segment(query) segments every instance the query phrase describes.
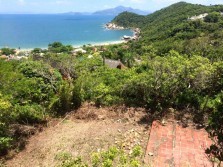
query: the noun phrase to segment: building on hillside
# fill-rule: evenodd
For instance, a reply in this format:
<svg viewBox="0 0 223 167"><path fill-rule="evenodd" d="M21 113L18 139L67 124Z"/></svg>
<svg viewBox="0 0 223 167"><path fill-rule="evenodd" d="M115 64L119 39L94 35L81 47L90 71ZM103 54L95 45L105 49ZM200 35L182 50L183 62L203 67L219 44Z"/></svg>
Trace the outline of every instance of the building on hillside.
<svg viewBox="0 0 223 167"><path fill-rule="evenodd" d="M189 20L193 20L191 21L198 20L202 20L209 14L207 13L203 13L205 14L201 14L197 16L196 15L189 18L187 19Z"/></svg>
<svg viewBox="0 0 223 167"><path fill-rule="evenodd" d="M72 52L73 55L75 55L79 53L85 54L86 52L87 54L87 51L81 48L76 48L78 49L74 49Z"/></svg>
<svg viewBox="0 0 223 167"><path fill-rule="evenodd" d="M111 68L124 69L128 67L124 67L126 66L119 60L115 60L109 59L104 58L103 61L104 65L106 65Z"/></svg>

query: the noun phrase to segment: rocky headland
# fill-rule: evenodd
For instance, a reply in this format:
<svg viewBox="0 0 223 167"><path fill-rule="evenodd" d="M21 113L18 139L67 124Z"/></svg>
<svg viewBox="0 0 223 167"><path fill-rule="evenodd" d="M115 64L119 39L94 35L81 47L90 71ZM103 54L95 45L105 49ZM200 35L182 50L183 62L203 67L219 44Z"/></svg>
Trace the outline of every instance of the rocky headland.
<svg viewBox="0 0 223 167"><path fill-rule="evenodd" d="M107 23L105 26L106 29L111 30L121 30L128 29L121 26L119 26L113 23Z"/></svg>
<svg viewBox="0 0 223 167"><path fill-rule="evenodd" d="M122 38L122 40L128 41L131 40L137 40L139 39L141 30L138 28L134 28L133 30L132 28L133 34L133 36L128 36L124 35ZM131 28L127 28L122 26L117 25L114 23L107 23L106 25L105 23L105 28L109 30L120 30L129 29Z"/></svg>

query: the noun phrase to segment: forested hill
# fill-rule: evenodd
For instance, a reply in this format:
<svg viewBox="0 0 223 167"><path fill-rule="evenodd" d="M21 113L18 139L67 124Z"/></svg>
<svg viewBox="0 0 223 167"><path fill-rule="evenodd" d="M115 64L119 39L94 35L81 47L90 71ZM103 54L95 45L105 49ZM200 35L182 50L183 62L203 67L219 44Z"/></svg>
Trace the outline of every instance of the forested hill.
<svg viewBox="0 0 223 167"><path fill-rule="evenodd" d="M222 32L223 24L223 17L221 12L223 12L223 5L206 6L194 4L183 2L179 2L168 7L155 12L152 14L145 16L141 16L136 14L125 12L114 18L113 22L121 26L130 27L136 27L141 28L142 32L140 42L148 44L153 44L157 48L159 53L165 53L172 49L176 50L183 53L188 53L187 47L199 43L195 40L203 41L207 44L213 43L218 44L213 47L221 48L218 46L222 45L221 39L223 36L223 30ZM196 15L204 14L205 13L210 14L203 19L192 20L188 19Z"/></svg>
<svg viewBox="0 0 223 167"><path fill-rule="evenodd" d="M165 19L165 21L169 21L168 25L171 25L174 21L174 24L181 22L194 15L198 15L199 14L208 12L213 11L213 8L217 8L212 6L209 7L201 5L197 5L184 2L180 2L167 7L146 16L143 16L135 14L128 12L124 12L117 16L113 21L114 22L120 25L125 26L134 27L136 26L141 28L149 25L153 26L153 24L160 25Z"/></svg>

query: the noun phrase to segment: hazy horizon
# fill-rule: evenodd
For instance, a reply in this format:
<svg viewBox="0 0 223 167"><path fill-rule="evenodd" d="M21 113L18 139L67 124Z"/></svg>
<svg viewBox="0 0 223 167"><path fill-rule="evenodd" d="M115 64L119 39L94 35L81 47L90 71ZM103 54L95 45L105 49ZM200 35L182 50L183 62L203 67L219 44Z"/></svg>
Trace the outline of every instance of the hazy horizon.
<svg viewBox="0 0 223 167"><path fill-rule="evenodd" d="M111 0L113 1L106 0L100 1L102 0L95 0L94 1L93 5L92 2L93 0L83 0L81 1L69 0L17 0L0 0L0 8L1 14L54 14L72 12L87 12L91 13L96 11L101 10L112 8L119 6L132 7L130 8L139 9L144 11L148 11L153 12L160 9L168 6L174 3L181 2L178 0L150 0L152 1L144 0ZM223 0L218 0L214 1L210 0L199 0L195 2L197 3L196 4L208 5L223 4ZM194 3L194 1L192 0L186 0L183 2Z"/></svg>

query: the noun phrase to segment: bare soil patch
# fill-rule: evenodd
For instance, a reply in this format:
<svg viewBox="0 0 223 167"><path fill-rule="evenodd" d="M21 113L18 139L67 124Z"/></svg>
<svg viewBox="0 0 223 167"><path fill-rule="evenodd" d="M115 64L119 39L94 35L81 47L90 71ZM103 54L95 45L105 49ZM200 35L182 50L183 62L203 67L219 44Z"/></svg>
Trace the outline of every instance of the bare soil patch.
<svg viewBox="0 0 223 167"><path fill-rule="evenodd" d="M57 166L60 162L55 158L58 154L65 153L70 153L75 157L81 156L84 161L89 161L89 157L93 151L94 152L106 150L110 147L115 145L123 147L127 152L131 152L131 149L136 145L140 145L145 152L148 140L150 124L149 117L144 109L138 108L115 107L107 108L97 108L89 104L84 104L79 110L69 114L64 118L54 120L48 123L48 127L41 132L33 136L29 139L25 149L16 155L11 159L6 161L6 166L11 167L28 167L32 166L35 167L46 167Z"/></svg>

